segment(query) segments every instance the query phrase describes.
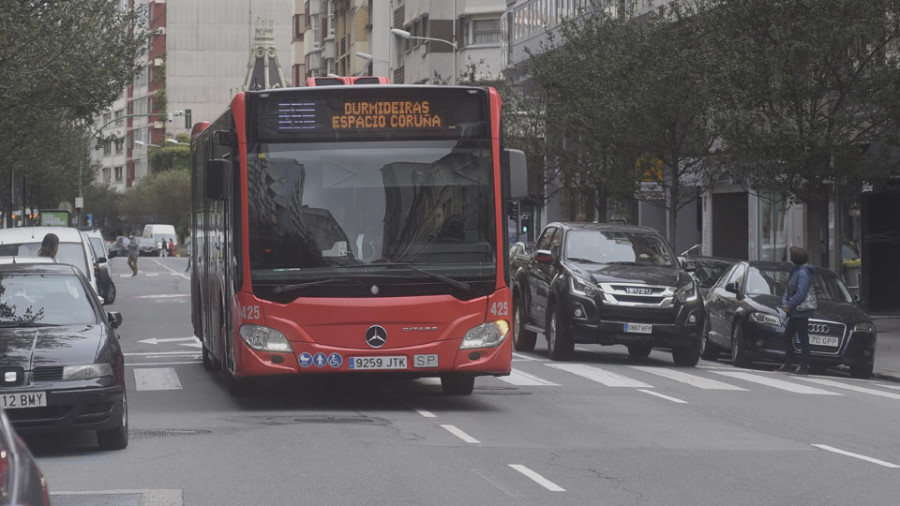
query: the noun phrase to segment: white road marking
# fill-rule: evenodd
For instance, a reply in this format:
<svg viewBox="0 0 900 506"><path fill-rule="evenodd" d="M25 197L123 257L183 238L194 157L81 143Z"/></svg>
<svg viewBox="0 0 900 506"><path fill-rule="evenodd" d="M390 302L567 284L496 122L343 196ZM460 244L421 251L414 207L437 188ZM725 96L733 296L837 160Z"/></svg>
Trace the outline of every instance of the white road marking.
<svg viewBox="0 0 900 506"><path fill-rule="evenodd" d="M414 410L422 416L426 418L436 418L435 414L427 410L418 408L413 408Z"/></svg>
<svg viewBox="0 0 900 506"><path fill-rule="evenodd" d="M601 369L602 368L580 364L563 364L553 363L546 366L566 371L583 377L590 380L612 387L650 388L654 387L638 380L634 380L622 375Z"/></svg>
<svg viewBox="0 0 900 506"><path fill-rule="evenodd" d="M125 356L148 356L152 357L157 356L183 356L192 357L196 358L200 356L198 353L189 351L174 351L172 352L132 352L124 353Z"/></svg>
<svg viewBox="0 0 900 506"><path fill-rule="evenodd" d="M823 385L852 391L877 396L884 397L896 400L900 400L900 394L872 389L828 379L820 378L800 378L806 381Z"/></svg>
<svg viewBox="0 0 900 506"><path fill-rule="evenodd" d="M474 444L480 443L480 441L469 435L460 429L453 425L447 424L442 424L441 427L462 440L467 443Z"/></svg>
<svg viewBox="0 0 900 506"><path fill-rule="evenodd" d="M202 360L196 360L194 361L189 361L167 362L154 362L131 364L133 363L126 363L125 366L128 367L137 367L160 366L188 365L190 365L202 363Z"/></svg>
<svg viewBox="0 0 900 506"><path fill-rule="evenodd" d="M202 344L198 339L196 342L190 343L180 343L179 346L191 347L194 348L200 349L202 348Z"/></svg>
<svg viewBox="0 0 900 506"><path fill-rule="evenodd" d="M713 390L746 391L746 389L733 385L715 380L681 372L676 370L666 368L639 366L629 366L634 369L667 378L699 388Z"/></svg>
<svg viewBox="0 0 900 506"><path fill-rule="evenodd" d="M715 373L775 388L799 394L818 395L826 395L841 396L842 394L838 393L798 384L783 380L766 377L744 372L730 371L712 371Z"/></svg>
<svg viewBox="0 0 900 506"><path fill-rule="evenodd" d="M177 276L181 277L185 279L190 279L190 276L187 275L182 272L177 271L166 265L157 260L152 260L156 263L162 267L170 271L171 274Z"/></svg>
<svg viewBox="0 0 900 506"><path fill-rule="evenodd" d="M149 273L145 273L144 275L148 277L155 277L159 276L159 273L153 272Z"/></svg>
<svg viewBox="0 0 900 506"><path fill-rule="evenodd" d="M559 384L544 380L528 373L527 373L513 369L509 376L502 376L497 378L512 385L523 386L559 386Z"/></svg>
<svg viewBox="0 0 900 506"><path fill-rule="evenodd" d="M160 294L156 295L151 295L135 296L135 298L140 299L149 299L172 298L179 298L190 297L190 294Z"/></svg>
<svg viewBox="0 0 900 506"><path fill-rule="evenodd" d="M879 386L885 388L896 390L900 390L900 386L896 385L890 385L878 383L877 386Z"/></svg>
<svg viewBox="0 0 900 506"><path fill-rule="evenodd" d="M859 459L885 467L896 469L900 468L900 465L895 464L863 455L850 452L822 444L812 444L812 446L835 453Z"/></svg>
<svg viewBox="0 0 900 506"><path fill-rule="evenodd" d="M643 389L638 389L638 391L662 398L666 400L676 403L683 404L687 404L687 401L686 401L673 397L649 390Z"/></svg>
<svg viewBox="0 0 900 506"><path fill-rule="evenodd" d="M139 391L176 390L183 389L175 369L170 367L168 368L135 368L134 372L136 388Z"/></svg>
<svg viewBox="0 0 900 506"><path fill-rule="evenodd" d="M521 464L508 464L511 468L519 472L538 484L550 491L557 492L564 492L565 489L545 478L538 473Z"/></svg>
<svg viewBox="0 0 900 506"><path fill-rule="evenodd" d="M173 342L188 341L195 342L199 343L199 339L195 336L189 337L167 338L152 338L138 341L139 343L156 344Z"/></svg>
<svg viewBox="0 0 900 506"><path fill-rule="evenodd" d="M513 361L546 361L546 359L531 356L513 352Z"/></svg>
<svg viewBox="0 0 900 506"><path fill-rule="evenodd" d="M178 489L160 489L156 490L144 489L134 489L130 490L109 490L87 491L50 491L50 497L75 496L112 495L141 495L141 506L181 506L184 504L182 490Z"/></svg>

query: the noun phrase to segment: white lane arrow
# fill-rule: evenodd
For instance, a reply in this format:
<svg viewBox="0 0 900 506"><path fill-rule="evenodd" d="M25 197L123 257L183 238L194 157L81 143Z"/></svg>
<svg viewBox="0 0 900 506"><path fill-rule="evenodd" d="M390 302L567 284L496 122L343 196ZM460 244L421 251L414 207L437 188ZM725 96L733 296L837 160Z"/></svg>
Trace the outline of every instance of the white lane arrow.
<svg viewBox="0 0 900 506"><path fill-rule="evenodd" d="M195 348L199 349L202 348L202 343L201 343L198 338L195 342L187 343L181 343L180 346L183 346Z"/></svg>
<svg viewBox="0 0 900 506"><path fill-rule="evenodd" d="M164 343L186 341L192 341L198 343L200 342L198 338L191 336L193 337L171 338L154 338L137 341L142 343L151 344L155 344L153 345Z"/></svg>

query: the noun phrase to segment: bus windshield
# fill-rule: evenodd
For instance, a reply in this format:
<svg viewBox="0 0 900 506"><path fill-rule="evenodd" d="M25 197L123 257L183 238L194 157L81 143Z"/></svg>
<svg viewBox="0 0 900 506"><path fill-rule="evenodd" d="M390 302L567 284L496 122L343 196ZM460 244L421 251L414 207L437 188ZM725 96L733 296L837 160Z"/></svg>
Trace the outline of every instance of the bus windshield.
<svg viewBox="0 0 900 506"><path fill-rule="evenodd" d="M490 140L455 140L387 141L381 140L308 143L262 143L249 146L247 164L249 256L253 283L299 282L340 278L355 278L375 274L383 275L382 284L409 278L408 272L387 275L388 266L409 265L414 276L424 270L462 281L493 280L496 272L496 245Z"/></svg>

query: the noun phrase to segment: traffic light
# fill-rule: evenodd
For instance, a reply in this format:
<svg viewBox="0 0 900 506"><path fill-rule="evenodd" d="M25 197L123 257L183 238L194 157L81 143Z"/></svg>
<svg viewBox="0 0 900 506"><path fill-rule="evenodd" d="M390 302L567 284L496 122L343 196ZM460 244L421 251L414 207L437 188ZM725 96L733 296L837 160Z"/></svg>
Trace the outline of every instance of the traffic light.
<svg viewBox="0 0 900 506"><path fill-rule="evenodd" d="M530 215L526 215L522 217L521 224L521 232L527 234L531 228L532 223L531 222L532 220Z"/></svg>
<svg viewBox="0 0 900 506"><path fill-rule="evenodd" d="M509 219L517 220L518 216L518 207L517 202L513 201L509 201L511 202L508 202L508 215Z"/></svg>

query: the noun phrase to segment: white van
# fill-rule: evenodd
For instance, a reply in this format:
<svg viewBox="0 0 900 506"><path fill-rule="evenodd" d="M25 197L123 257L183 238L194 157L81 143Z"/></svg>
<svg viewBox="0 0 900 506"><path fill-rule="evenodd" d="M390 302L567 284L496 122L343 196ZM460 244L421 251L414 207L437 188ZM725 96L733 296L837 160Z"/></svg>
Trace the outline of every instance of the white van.
<svg viewBox="0 0 900 506"><path fill-rule="evenodd" d="M161 246L164 242L167 246L170 239L177 245L177 239L174 225L160 224L148 224L144 226L142 237L152 238L155 242ZM167 249L166 245L166 248L162 248L161 251Z"/></svg>

